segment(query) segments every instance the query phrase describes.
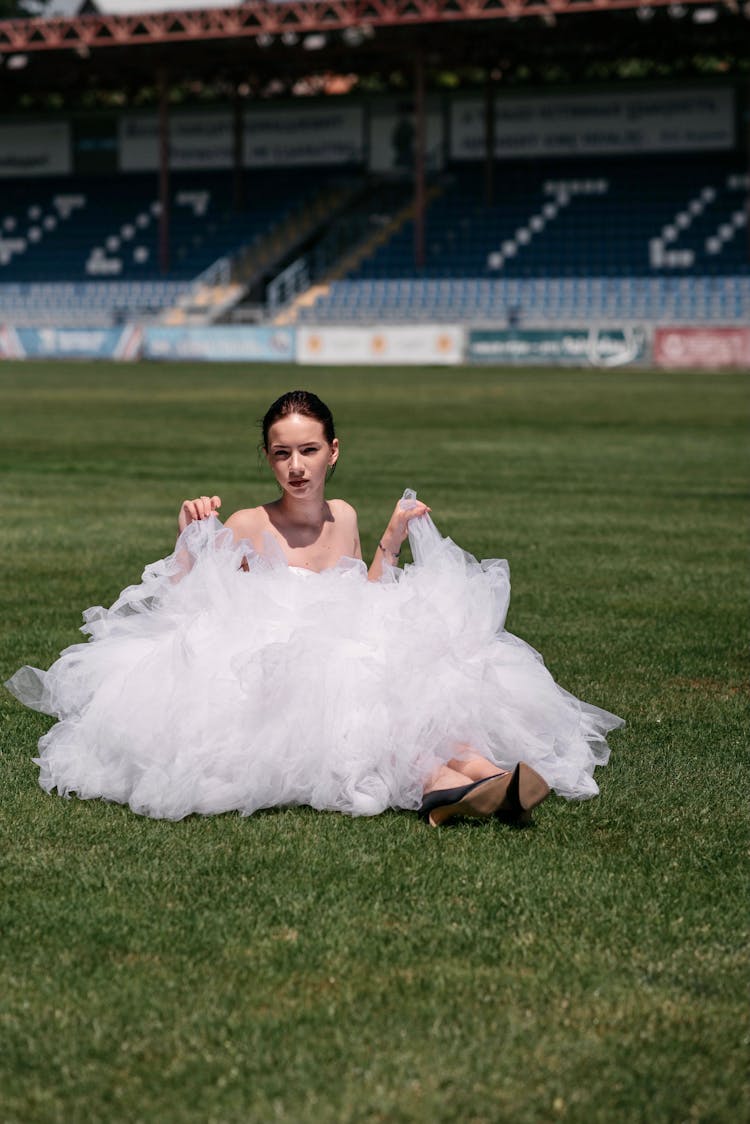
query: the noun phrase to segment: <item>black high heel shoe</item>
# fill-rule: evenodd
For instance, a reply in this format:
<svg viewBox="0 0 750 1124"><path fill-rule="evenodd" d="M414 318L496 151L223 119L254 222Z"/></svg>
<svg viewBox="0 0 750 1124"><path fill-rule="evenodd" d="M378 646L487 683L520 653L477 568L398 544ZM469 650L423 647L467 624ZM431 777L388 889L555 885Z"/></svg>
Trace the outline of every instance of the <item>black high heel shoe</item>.
<svg viewBox="0 0 750 1124"><path fill-rule="evenodd" d="M507 798L509 788L516 773L502 773L456 788L435 790L426 794L418 814L433 827L439 826L455 816L488 819L500 810Z"/></svg>
<svg viewBox="0 0 750 1124"><path fill-rule="evenodd" d="M494 814L504 822L520 824L527 824L531 822L531 812L550 794L550 789L541 775L524 762L520 762L511 773L505 799Z"/></svg>

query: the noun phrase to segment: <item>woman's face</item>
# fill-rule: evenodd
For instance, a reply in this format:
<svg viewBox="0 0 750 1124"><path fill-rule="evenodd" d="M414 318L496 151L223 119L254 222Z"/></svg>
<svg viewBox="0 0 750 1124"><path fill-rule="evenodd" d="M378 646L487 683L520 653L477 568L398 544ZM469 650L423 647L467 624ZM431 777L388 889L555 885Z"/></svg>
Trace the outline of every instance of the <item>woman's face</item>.
<svg viewBox="0 0 750 1124"><path fill-rule="evenodd" d="M328 469L336 463L339 451L337 438L330 445L326 440L322 423L313 418L298 414L290 414L278 420L269 429L266 456L278 483L286 494L296 497L309 497L323 490Z"/></svg>

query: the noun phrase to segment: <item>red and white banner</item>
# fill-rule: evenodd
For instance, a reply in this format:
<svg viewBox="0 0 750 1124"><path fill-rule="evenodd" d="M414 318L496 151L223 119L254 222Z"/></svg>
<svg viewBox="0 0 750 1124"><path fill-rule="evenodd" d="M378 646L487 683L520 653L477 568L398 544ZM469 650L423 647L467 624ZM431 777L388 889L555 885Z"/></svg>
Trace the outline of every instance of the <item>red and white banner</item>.
<svg viewBox="0 0 750 1124"><path fill-rule="evenodd" d="M695 328L674 327L670 328L657 328L654 334L653 351L654 363L659 367L676 369L686 368L717 369L731 367L750 368L750 329L742 328L717 327Z"/></svg>
<svg viewBox="0 0 750 1124"><path fill-rule="evenodd" d="M20 345L13 327L8 325L0 324L0 360L20 357L21 353Z"/></svg>

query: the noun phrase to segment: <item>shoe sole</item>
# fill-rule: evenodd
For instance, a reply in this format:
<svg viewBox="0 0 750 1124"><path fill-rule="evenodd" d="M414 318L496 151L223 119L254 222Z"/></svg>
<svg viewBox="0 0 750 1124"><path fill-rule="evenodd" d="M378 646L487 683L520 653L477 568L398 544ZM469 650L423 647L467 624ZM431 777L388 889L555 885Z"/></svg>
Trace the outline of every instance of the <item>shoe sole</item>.
<svg viewBox="0 0 750 1124"><path fill-rule="evenodd" d="M526 824L531 823L531 811L550 794L550 789L539 773L521 761L512 772L491 778L473 790L462 800L433 809L427 819L431 827L441 826L456 816L484 819L497 815L505 821Z"/></svg>
<svg viewBox="0 0 750 1124"><path fill-rule="evenodd" d="M440 826L455 816L484 819L491 818L500 808L506 799L514 774L510 773L491 778L471 791L464 799L433 809L428 818L429 824L434 827Z"/></svg>

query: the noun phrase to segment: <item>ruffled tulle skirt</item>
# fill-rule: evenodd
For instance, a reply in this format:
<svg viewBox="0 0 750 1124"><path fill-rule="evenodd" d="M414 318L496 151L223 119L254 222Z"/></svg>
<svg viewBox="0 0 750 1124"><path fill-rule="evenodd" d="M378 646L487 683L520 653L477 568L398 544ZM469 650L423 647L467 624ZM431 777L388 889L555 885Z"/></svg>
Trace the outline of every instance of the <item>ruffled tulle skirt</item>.
<svg viewBox="0 0 750 1124"><path fill-rule="evenodd" d="M506 770L522 759L533 766L561 796L580 798L595 795L594 767L608 761L607 732L623 723L618 717L576 699L555 684L536 650L503 629L510 591L507 563L498 559L479 562L440 534L428 516L411 522L410 537L415 562L369 583L364 563L348 558L320 574L289 567L277 547L259 555L213 518L188 525L171 555L147 567L140 584L127 588L110 608L95 607L83 614L88 641L68 647L48 672L23 667L6 685L22 702L59 720L39 742L40 785L48 791L113 800L152 817L179 819L191 813L250 812L269 806L302 804L359 815L375 814L389 807L417 809L426 783L439 765L473 748Z"/></svg>

